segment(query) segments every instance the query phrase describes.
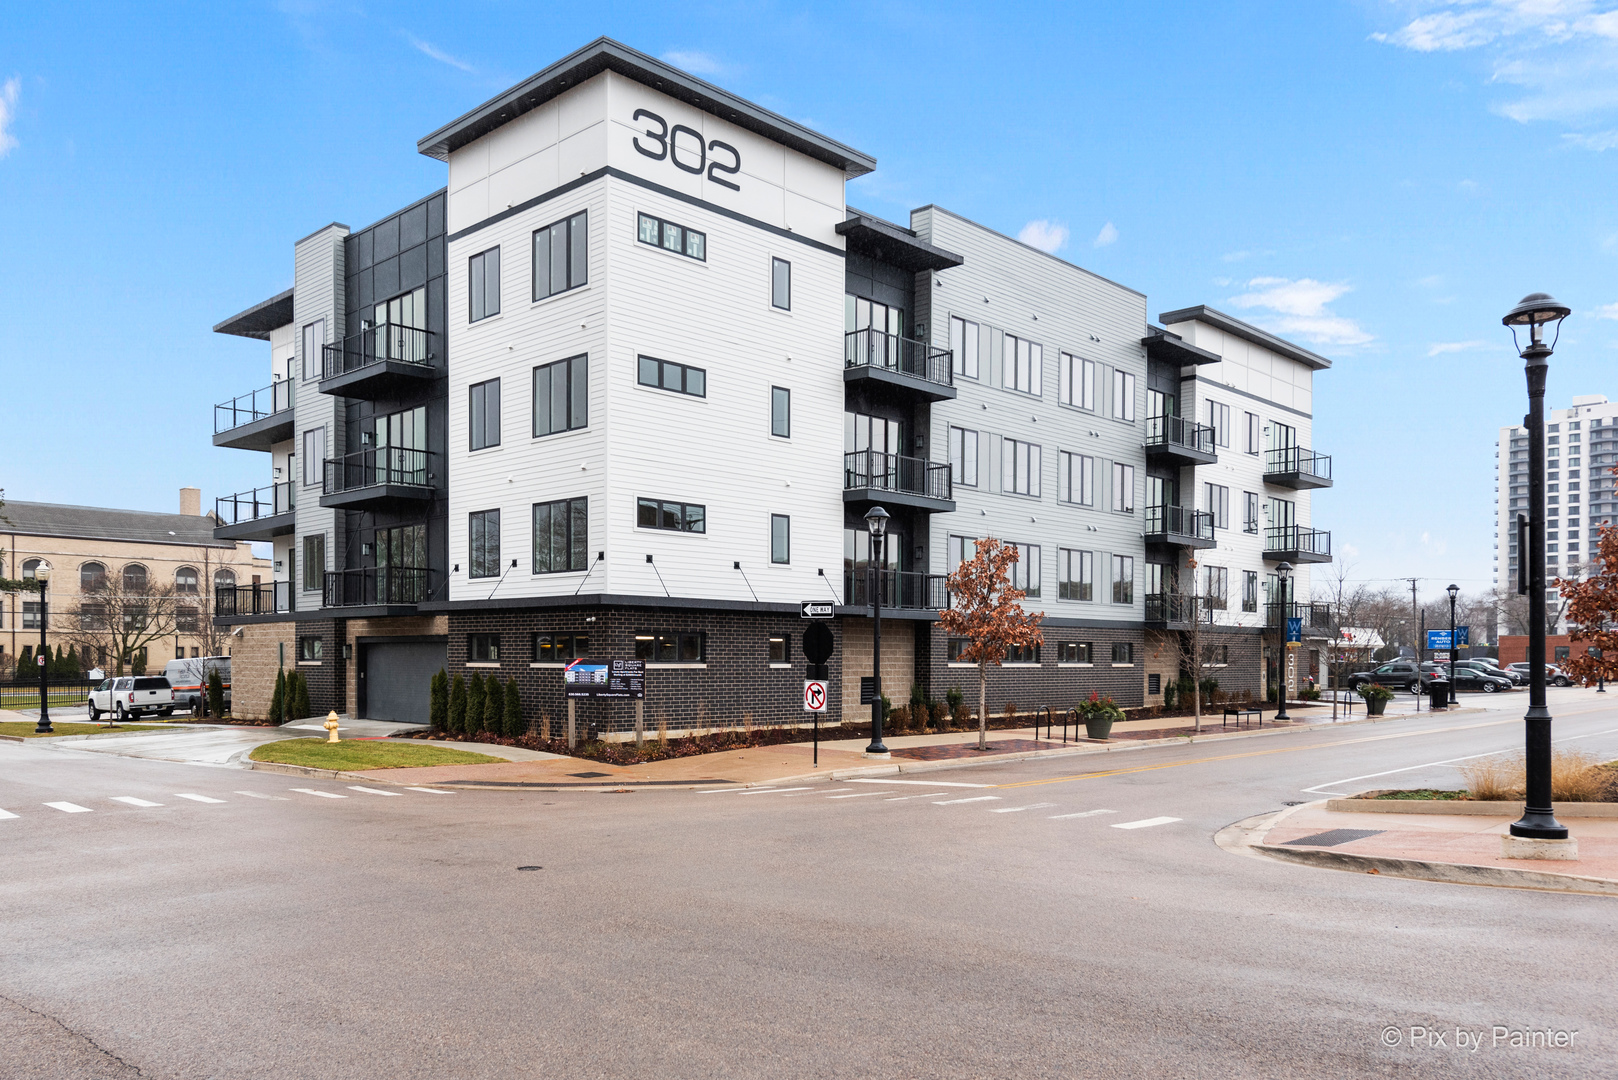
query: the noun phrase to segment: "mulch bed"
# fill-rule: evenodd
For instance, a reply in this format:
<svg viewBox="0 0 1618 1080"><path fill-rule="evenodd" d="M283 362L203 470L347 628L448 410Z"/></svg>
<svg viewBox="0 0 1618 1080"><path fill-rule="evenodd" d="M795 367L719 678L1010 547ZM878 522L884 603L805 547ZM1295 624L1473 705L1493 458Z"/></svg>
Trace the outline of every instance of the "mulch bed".
<svg viewBox="0 0 1618 1080"><path fill-rule="evenodd" d="M1060 747L1060 743L1022 739L1009 739L990 742L986 750L979 750L975 743L967 744L946 744L895 749L891 751L892 756L925 761L947 760L1050 749Z"/></svg>

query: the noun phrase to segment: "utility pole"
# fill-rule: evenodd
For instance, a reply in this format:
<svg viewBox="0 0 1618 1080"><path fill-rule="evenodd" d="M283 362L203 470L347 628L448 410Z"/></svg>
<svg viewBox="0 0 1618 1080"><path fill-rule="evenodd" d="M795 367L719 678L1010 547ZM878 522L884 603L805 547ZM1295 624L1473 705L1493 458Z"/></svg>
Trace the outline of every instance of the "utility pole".
<svg viewBox="0 0 1618 1080"><path fill-rule="evenodd" d="M1417 587L1418 577L1405 579L1410 583L1412 598L1412 618L1411 625L1414 632L1418 624L1417 605ZM1421 661L1420 638L1413 640L1416 662L1419 666Z"/></svg>

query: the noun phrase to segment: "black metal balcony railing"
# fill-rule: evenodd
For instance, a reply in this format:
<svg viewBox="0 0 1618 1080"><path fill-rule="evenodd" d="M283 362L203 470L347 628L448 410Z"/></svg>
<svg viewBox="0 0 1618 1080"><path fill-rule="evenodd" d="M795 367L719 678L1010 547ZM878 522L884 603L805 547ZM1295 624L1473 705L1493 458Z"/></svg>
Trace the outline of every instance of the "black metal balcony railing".
<svg viewBox="0 0 1618 1080"><path fill-rule="evenodd" d="M1294 552L1331 558L1331 535L1328 531L1316 530L1304 526L1295 525L1267 529L1264 552Z"/></svg>
<svg viewBox="0 0 1618 1080"><path fill-rule="evenodd" d="M1167 446L1180 447L1206 454L1215 454L1214 429L1210 426L1197 423L1192 419L1176 416L1147 417L1146 447Z"/></svg>
<svg viewBox="0 0 1618 1080"><path fill-rule="evenodd" d="M277 380L268 386L237 397L215 406L214 433L218 434L292 408L292 392L293 382L289 380Z"/></svg>
<svg viewBox="0 0 1618 1080"><path fill-rule="evenodd" d="M383 447L364 450L336 459L326 459L323 481L323 495L385 485L427 487L434 478L431 471L434 454L429 451L396 447Z"/></svg>
<svg viewBox="0 0 1618 1080"><path fill-rule="evenodd" d="M950 606L946 575L929 574L921 572L888 570L882 572L881 598L883 607L904 609L943 610ZM873 573L867 568L846 569L844 579L846 604L856 607L869 607L872 602Z"/></svg>
<svg viewBox="0 0 1618 1080"><path fill-rule="evenodd" d="M1195 619L1211 622L1213 609L1223 609L1224 605L1213 597L1170 593L1155 593L1144 596L1144 618L1148 622L1186 623Z"/></svg>
<svg viewBox="0 0 1618 1080"><path fill-rule="evenodd" d="M368 327L338 343L324 346L324 364L323 377L328 378L348 373L373 364L390 361L429 366L433 358L433 332L424 329L386 323Z"/></svg>
<svg viewBox="0 0 1618 1080"><path fill-rule="evenodd" d="M1144 513L1144 531L1148 536L1159 535L1185 536L1203 540L1214 540L1213 514L1179 506L1147 506Z"/></svg>
<svg viewBox="0 0 1618 1080"><path fill-rule="evenodd" d="M1317 454L1307 448L1295 446L1269 450L1266 456L1266 475L1295 473L1328 481L1332 479L1332 460L1330 456Z"/></svg>
<svg viewBox="0 0 1618 1080"><path fill-rule="evenodd" d="M953 385L952 351L935 347L923 342L868 328L845 333L845 368L867 367L897 372L946 386Z"/></svg>
<svg viewBox="0 0 1618 1080"><path fill-rule="evenodd" d="M214 615L221 617L290 613L293 609L293 590L291 581L274 581L247 585L221 586L215 587L215 606Z"/></svg>
<svg viewBox="0 0 1618 1080"><path fill-rule="evenodd" d="M1331 605L1323 603L1303 602L1293 602L1286 604L1271 602L1266 604L1266 626L1271 627L1283 627L1285 618L1301 618L1306 629L1329 630L1331 623Z"/></svg>
<svg viewBox="0 0 1618 1080"><path fill-rule="evenodd" d="M290 482L281 482L232 495L216 498L216 518L221 526L235 525L291 512L296 508L296 486Z"/></svg>
<svg viewBox="0 0 1618 1080"><path fill-rule="evenodd" d="M429 599L431 570L418 567L371 567L326 572L324 579L324 607L415 604Z"/></svg>
<svg viewBox="0 0 1618 1080"><path fill-rule="evenodd" d="M952 499L952 479L948 463L930 463L924 459L866 450L845 452L845 490L864 489L878 489L913 494L946 501Z"/></svg>

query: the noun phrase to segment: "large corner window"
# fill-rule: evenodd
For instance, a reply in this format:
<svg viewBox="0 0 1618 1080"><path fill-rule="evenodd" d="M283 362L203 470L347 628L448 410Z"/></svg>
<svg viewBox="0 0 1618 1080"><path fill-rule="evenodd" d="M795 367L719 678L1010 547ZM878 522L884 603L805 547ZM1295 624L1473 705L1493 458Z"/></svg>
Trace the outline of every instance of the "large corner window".
<svg viewBox="0 0 1618 1080"><path fill-rule="evenodd" d="M500 298L500 250L498 246L469 257L469 322L475 322L499 313L501 309Z"/></svg>
<svg viewBox="0 0 1618 1080"><path fill-rule="evenodd" d="M588 422L588 371L587 356L582 355L533 368L533 436L538 437L586 427Z"/></svg>
<svg viewBox="0 0 1618 1080"><path fill-rule="evenodd" d="M533 574L587 570L588 523L587 518L587 499L582 497L533 504Z"/></svg>
<svg viewBox="0 0 1618 1080"><path fill-rule="evenodd" d="M587 212L581 212L533 232L533 299L537 301L587 283L588 239Z"/></svg>

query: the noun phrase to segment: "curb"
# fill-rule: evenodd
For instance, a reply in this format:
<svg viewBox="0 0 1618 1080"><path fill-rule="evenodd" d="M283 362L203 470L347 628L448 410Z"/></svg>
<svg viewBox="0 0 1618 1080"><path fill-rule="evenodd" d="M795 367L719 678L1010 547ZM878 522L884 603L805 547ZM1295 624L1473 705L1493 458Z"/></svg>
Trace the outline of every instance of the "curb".
<svg viewBox="0 0 1618 1080"><path fill-rule="evenodd" d="M22 736L0 735L0 741L24 743L39 743L43 745L58 744L117 737L125 737L144 733L157 734L172 734L185 728L158 728L154 727L129 731L115 731L69 735L45 735L32 737Z"/></svg>
<svg viewBox="0 0 1618 1080"><path fill-rule="evenodd" d="M397 782L383 779L370 775L269 762L263 762L246 759L244 763L247 770L305 777L335 780L356 780L364 782L375 782L388 783L400 786ZM443 786L433 784L424 786Z"/></svg>
<svg viewBox="0 0 1618 1080"><path fill-rule="evenodd" d="M1331 799L1326 802L1326 810L1334 812L1370 813L1397 813L1415 815L1481 816L1515 816L1523 813L1524 803L1520 801L1426 800L1408 799L1376 799L1363 796ZM1553 802L1553 813L1561 817L1593 819L1618 818L1618 803L1582 802Z"/></svg>

